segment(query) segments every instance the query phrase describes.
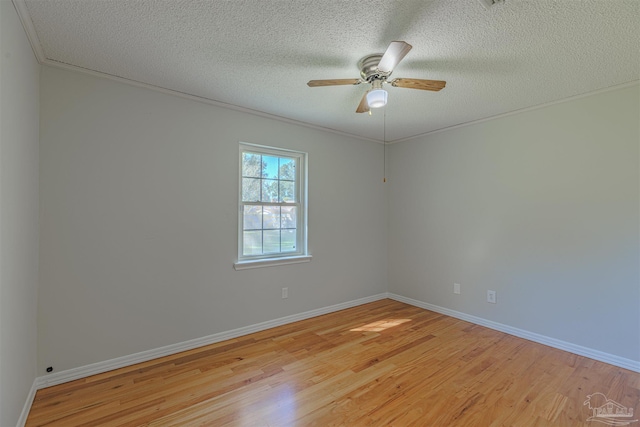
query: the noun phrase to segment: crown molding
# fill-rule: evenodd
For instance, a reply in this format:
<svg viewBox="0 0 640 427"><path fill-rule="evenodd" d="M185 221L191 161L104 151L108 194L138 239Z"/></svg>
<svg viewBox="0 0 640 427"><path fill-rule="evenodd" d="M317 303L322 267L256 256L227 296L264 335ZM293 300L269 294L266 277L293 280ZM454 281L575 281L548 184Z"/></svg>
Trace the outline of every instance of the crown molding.
<svg viewBox="0 0 640 427"><path fill-rule="evenodd" d="M417 135L386 142L389 144L393 144L421 138L434 134L469 126L506 117L519 114L544 108L555 105L573 101L579 99L588 97L603 93L614 91L629 87L640 85L640 79L628 82L603 88L588 92L557 100L512 111L507 112L476 120L434 130Z"/></svg>
<svg viewBox="0 0 640 427"><path fill-rule="evenodd" d="M42 64L46 59L39 39L24 0L12 0L14 6L30 44L38 62Z"/></svg>
<svg viewBox="0 0 640 427"><path fill-rule="evenodd" d="M290 124L331 133L345 137L371 142L382 143L382 141L326 127L315 125L309 123L288 118L236 105L167 88L97 71L49 59L39 61L41 65L49 66L109 80L158 92L230 110L237 111Z"/></svg>

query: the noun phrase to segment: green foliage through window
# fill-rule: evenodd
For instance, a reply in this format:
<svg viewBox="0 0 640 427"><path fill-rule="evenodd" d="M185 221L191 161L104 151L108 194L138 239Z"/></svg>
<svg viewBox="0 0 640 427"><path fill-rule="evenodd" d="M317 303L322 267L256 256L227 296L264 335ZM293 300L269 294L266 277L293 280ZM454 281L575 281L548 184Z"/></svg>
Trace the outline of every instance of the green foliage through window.
<svg viewBox="0 0 640 427"><path fill-rule="evenodd" d="M244 152L242 159L242 202L282 202L280 203L296 202L295 190L296 178L296 159L292 158L269 156L253 153Z"/></svg>

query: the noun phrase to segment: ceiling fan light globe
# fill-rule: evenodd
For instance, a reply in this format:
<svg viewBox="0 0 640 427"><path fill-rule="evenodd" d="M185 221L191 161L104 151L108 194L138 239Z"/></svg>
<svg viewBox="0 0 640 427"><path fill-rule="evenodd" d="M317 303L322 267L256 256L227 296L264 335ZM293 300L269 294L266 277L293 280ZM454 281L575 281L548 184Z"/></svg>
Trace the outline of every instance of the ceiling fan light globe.
<svg viewBox="0 0 640 427"><path fill-rule="evenodd" d="M369 92L366 97L369 108L379 108L385 106L387 102L387 91L383 89L376 89Z"/></svg>

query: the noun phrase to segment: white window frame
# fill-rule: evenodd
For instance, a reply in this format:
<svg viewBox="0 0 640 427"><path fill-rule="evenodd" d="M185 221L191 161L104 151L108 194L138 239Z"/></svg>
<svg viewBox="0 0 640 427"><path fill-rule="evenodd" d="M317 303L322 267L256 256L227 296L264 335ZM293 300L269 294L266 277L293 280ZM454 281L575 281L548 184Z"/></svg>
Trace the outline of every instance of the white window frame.
<svg viewBox="0 0 640 427"><path fill-rule="evenodd" d="M303 152L242 142L239 145L238 224L238 247L237 260L234 264L235 270L241 270L262 267L307 262L311 260L307 244L307 186L308 154ZM246 205L297 206L296 231L296 252L254 255L243 255L244 235L243 214ZM263 155L294 158L296 162L296 202L243 202L242 197L242 168L243 156L246 152Z"/></svg>

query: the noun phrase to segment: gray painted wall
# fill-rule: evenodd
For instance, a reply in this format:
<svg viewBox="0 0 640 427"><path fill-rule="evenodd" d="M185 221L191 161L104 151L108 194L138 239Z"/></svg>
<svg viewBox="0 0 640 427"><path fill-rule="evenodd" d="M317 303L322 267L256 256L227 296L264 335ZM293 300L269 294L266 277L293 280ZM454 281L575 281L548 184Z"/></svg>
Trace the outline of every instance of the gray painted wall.
<svg viewBox="0 0 640 427"><path fill-rule="evenodd" d="M43 66L41 85L41 209L39 322L39 370L52 365L56 372L373 295L387 290L386 216L382 170L383 151L381 145L226 109L86 75ZM309 248L313 258L310 263L237 271L231 267L237 256L238 142L242 141L309 152ZM289 299L281 299L281 287L289 287Z"/></svg>
<svg viewBox="0 0 640 427"><path fill-rule="evenodd" d="M637 361L640 361L639 190L639 90L637 85L422 137L424 138L389 146L389 291L400 295ZM486 289L497 290L497 305L486 303ZM461 283L461 295L453 295L453 282Z"/></svg>
<svg viewBox="0 0 640 427"><path fill-rule="evenodd" d="M38 252L38 167L39 109L39 67L13 5L10 1L0 1L0 123L0 426L10 426L16 424L36 375Z"/></svg>

